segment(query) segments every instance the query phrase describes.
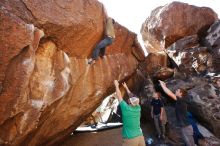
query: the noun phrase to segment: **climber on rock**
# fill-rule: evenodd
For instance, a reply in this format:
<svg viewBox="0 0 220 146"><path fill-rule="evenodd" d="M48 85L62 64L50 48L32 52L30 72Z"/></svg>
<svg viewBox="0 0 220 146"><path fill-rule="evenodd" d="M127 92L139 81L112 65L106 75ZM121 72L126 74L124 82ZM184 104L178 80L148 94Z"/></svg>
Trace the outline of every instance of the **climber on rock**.
<svg viewBox="0 0 220 146"><path fill-rule="evenodd" d="M109 17L108 17L105 24L105 38L99 42L93 51L92 56L93 57L88 60L88 64L92 64L96 62L95 61L99 56L99 54L102 58L105 54L105 48L109 45L111 45L115 38L114 26L115 20Z"/></svg>
<svg viewBox="0 0 220 146"><path fill-rule="evenodd" d="M120 89L119 88L119 84L117 80L114 81L114 82L116 90L116 96L119 102L120 108L121 106L122 115L123 127L122 132L123 142L122 146L145 146L145 143L142 131L140 126L141 108L139 104L139 98L135 97L135 95L131 93L126 84L127 83L124 83L122 84L126 90L130 98L129 97L128 103L130 104L128 104L123 100Z"/></svg>
<svg viewBox="0 0 220 146"><path fill-rule="evenodd" d="M159 80L161 86L165 93L169 96L176 101L175 106L176 117L180 127L181 127L181 133L183 137L184 141L186 145L187 146L195 146L195 144L193 136L193 129L188 120L187 115L187 101L188 103L187 91L184 89L180 88L175 91L175 95L170 89L167 88L166 84L162 81Z"/></svg>

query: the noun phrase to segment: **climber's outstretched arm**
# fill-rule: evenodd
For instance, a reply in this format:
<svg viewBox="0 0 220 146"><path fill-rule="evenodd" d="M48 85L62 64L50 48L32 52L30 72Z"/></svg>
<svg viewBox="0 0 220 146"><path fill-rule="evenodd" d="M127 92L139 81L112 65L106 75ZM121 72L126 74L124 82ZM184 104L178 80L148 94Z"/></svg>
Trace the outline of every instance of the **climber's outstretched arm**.
<svg viewBox="0 0 220 146"><path fill-rule="evenodd" d="M177 100L177 98L175 94L169 89L167 88L165 83L163 81L159 80L161 86L165 93L172 98L172 99Z"/></svg>
<svg viewBox="0 0 220 146"><path fill-rule="evenodd" d="M128 87L126 83L125 82L121 84L123 85L123 86L126 90L129 95L131 92Z"/></svg>
<svg viewBox="0 0 220 146"><path fill-rule="evenodd" d="M114 80L115 90L116 88L116 95L118 96L116 96L120 103L122 100L123 100L120 89L119 88L119 84L117 80Z"/></svg>

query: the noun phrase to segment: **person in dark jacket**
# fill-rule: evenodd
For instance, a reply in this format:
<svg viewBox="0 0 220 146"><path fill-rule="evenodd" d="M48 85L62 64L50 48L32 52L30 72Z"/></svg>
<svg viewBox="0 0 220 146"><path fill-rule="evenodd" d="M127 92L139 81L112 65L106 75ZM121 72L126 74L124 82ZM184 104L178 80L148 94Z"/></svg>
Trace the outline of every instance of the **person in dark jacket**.
<svg viewBox="0 0 220 146"><path fill-rule="evenodd" d="M170 97L176 101L175 106L176 117L180 127L181 127L181 132L185 142L186 146L195 146L195 144L193 136L193 129L191 125L188 120L187 115L187 104L188 100L187 95L187 91L181 88L177 89L175 93L175 94L169 89L167 88L165 83L164 82L159 80L161 86L165 93Z"/></svg>

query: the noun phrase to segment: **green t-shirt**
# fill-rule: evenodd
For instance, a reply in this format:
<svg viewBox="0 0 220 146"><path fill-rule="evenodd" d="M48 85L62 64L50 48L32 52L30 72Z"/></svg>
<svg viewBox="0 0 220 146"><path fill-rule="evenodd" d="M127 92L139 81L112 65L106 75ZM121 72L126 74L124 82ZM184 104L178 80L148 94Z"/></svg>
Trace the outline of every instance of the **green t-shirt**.
<svg viewBox="0 0 220 146"><path fill-rule="evenodd" d="M127 138L130 139L138 136L142 136L143 135L140 126L141 109L140 105L134 106L129 106L123 99L120 103L120 105L122 113L122 117L123 125L122 134L123 138Z"/></svg>

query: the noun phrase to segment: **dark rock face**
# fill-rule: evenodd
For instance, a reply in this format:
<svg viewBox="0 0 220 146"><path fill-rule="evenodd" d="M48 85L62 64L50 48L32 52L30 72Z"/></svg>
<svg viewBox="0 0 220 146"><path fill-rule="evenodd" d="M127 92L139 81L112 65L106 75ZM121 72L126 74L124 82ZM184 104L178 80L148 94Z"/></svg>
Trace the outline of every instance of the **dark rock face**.
<svg viewBox="0 0 220 146"><path fill-rule="evenodd" d="M172 115L175 115L175 111L174 107L170 106L167 106L165 109L167 114L169 125L168 138L171 144L172 143L174 145L184 145L184 141L181 134L180 128L178 127L178 123L176 117ZM204 139L199 139L199 145L204 146L208 145L212 146L212 145L216 146L220 144L220 140L213 135L205 128L198 123L197 122L198 128L199 130L204 137Z"/></svg>
<svg viewBox="0 0 220 146"><path fill-rule="evenodd" d="M113 81L116 79L123 80L132 76L140 60L144 60L144 54L137 40L136 35L117 23L115 24L116 38L113 44L106 49L106 56L97 60L96 64L91 66L87 64L87 58L89 58L93 49L103 36L105 16L103 5L95 0L67 1L54 0L54 1L15 0L15 1L2 0L0 3L0 66L0 145L50 145L69 134L97 107L104 97L114 91ZM45 32L45 37L41 39L39 47L31 50L30 44L34 41L34 26L40 28Z"/></svg>
<svg viewBox="0 0 220 146"><path fill-rule="evenodd" d="M186 36L193 35L198 33L203 32L208 29L211 24L217 20L217 15L214 11L209 8L203 7L198 7L178 2L173 2L171 3L166 5L162 7L159 7L152 11L151 16L146 20L142 26L141 33L146 47L148 52L155 52L163 50L179 39L180 39Z"/></svg>
<svg viewBox="0 0 220 146"><path fill-rule="evenodd" d="M220 23L216 22L210 28L207 33L208 35L204 38L199 38L197 35L187 36L177 41L167 48L166 51L169 55L175 62L177 64L181 71L183 71L188 74L205 74L209 72L215 73L219 73L219 60L220 60L219 56L220 48L218 44L218 42L219 36L217 32L219 28L219 24Z"/></svg>
<svg viewBox="0 0 220 146"><path fill-rule="evenodd" d="M218 137L220 137L219 132L220 124L219 126L220 121L219 116L218 118L220 107L220 98L218 94L217 94L220 90L220 88L215 85L214 83L210 83L205 79L201 77L192 77L186 80L176 79L170 79L167 83L168 87L173 91L174 91L179 88L183 88L188 89L188 91L189 95L193 98L189 106L189 110L195 115L198 120L210 130Z"/></svg>
<svg viewBox="0 0 220 146"><path fill-rule="evenodd" d="M167 86L173 91L179 88L184 88L189 89L189 94L193 97L189 106L189 110L197 120L199 129L205 139L203 140L199 140L200 145L213 145L217 146L220 144L220 140L216 136L218 136L219 124L218 116L219 112L218 107L219 109L219 97L215 96L217 95L215 91L216 87L211 84L208 87L207 85L207 81L201 78L184 79L184 80L180 79L176 79L170 78L172 79L167 80ZM165 109L167 117L168 122L166 134L167 136L167 142L173 145L184 145L183 137L182 137L179 125L176 118L175 110L174 106L175 102L168 97L162 95L162 99L165 104ZM147 120L153 124L153 120L150 116L150 102L152 98L152 94L155 90L152 82L146 82L145 89L146 94L145 94L142 106L143 117ZM215 136L205 129L203 126L206 126L211 131L215 134ZM215 127L215 130L210 128ZM199 123L203 124L202 127ZM212 98L211 102L209 100ZM207 86L206 88L203 86Z"/></svg>
<svg viewBox="0 0 220 146"><path fill-rule="evenodd" d="M169 55L175 62L180 70L189 75L192 74L196 75L197 74L204 74L208 72L213 72L213 60L212 56L207 47L203 47L199 45L197 34L192 36L188 36L181 39L177 41L169 47L168 47L166 51Z"/></svg>
<svg viewBox="0 0 220 146"><path fill-rule="evenodd" d="M215 22L209 29L207 33L208 34L205 39L206 40L206 44L207 46L210 50L211 54L213 58L213 64L214 72L220 73L220 66L219 68L220 64L220 20L219 20Z"/></svg>
<svg viewBox="0 0 220 146"><path fill-rule="evenodd" d="M208 83L199 78L195 80L200 80L196 85L195 83L195 88L193 88L190 90L189 91L190 93L193 97L193 101L190 106L192 112L201 120L203 124L207 127L218 137L220 137L219 131L220 129L220 120L219 116L220 106L220 98L218 94L216 94L217 90L219 93L220 89L219 87L215 87L212 83Z"/></svg>
<svg viewBox="0 0 220 146"><path fill-rule="evenodd" d="M170 68L173 68L174 75L170 78L166 80L165 81L170 89L174 91L179 88L186 88L192 97L192 101L189 105L189 110L194 114L198 121L211 131L216 136L214 141L217 141L217 144L215 142L210 145L219 145L219 141L216 137L220 138L219 132L219 118L220 96L219 94L220 86L214 84L213 79L217 76L219 76L219 40L220 32L219 21L217 21L217 14L210 9L202 7L203 8L195 7L190 5L177 2L174 2L163 7L159 7L153 11L151 15L145 22L142 27L141 33L144 40L147 51L150 52L146 59L148 58L149 65L145 68L154 76L158 75L159 77L153 79L160 79L161 74L156 74L157 73L152 71L159 66ZM163 61L158 61L160 57L152 57L152 51L155 54L162 52L162 51L167 53L168 55L173 61L176 66L172 66L167 60L165 65ZM176 131L175 127L171 127L171 131ZM207 139L210 143L211 138ZM154 65L153 61L158 63ZM155 59L150 58L157 58L156 62Z"/></svg>

